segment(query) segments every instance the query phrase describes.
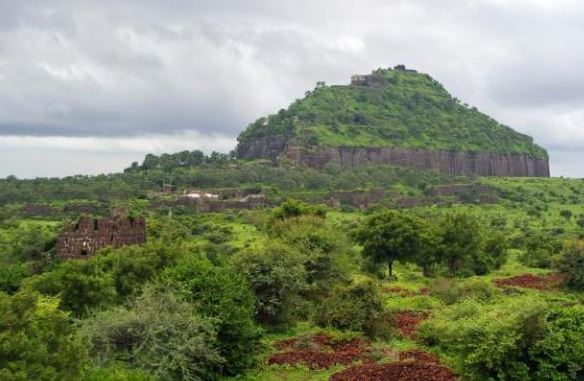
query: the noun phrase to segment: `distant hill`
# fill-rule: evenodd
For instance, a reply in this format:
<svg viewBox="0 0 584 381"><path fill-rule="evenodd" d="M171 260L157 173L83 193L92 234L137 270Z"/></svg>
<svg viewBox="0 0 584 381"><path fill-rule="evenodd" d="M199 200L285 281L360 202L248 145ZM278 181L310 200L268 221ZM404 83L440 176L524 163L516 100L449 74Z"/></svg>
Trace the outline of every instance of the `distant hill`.
<svg viewBox="0 0 584 381"><path fill-rule="evenodd" d="M451 96L440 83L429 76L399 65L392 69L378 69L367 75L356 75L351 78L351 84L327 86L320 83L302 99L295 102L286 110L281 110L276 114L258 119L239 135L237 150L238 157L248 159L290 160L314 167L322 167L331 162L343 166L353 166L371 163L390 164L432 169L445 173L508 176L549 176L548 156L546 150L536 145L531 137L519 133Z"/></svg>

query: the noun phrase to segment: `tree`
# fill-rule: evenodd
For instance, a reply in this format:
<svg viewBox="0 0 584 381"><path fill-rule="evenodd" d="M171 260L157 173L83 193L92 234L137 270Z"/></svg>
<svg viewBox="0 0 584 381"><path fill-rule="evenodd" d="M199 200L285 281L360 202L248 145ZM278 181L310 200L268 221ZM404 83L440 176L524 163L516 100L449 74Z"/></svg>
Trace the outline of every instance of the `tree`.
<svg viewBox="0 0 584 381"><path fill-rule="evenodd" d="M568 243L561 253L555 265L556 268L565 276L568 287L579 291L584 290L584 242L580 241L576 241L574 242Z"/></svg>
<svg viewBox="0 0 584 381"><path fill-rule="evenodd" d="M78 380L86 360L86 352L74 329L68 313L58 310L59 301L57 298L43 297L36 292L22 291L12 296L0 292L0 379L4 381L23 381L28 380L51 381L74 381Z"/></svg>
<svg viewBox="0 0 584 381"><path fill-rule="evenodd" d="M306 278L306 270L303 264L303 257L296 251L279 241L271 241L260 249L247 249L237 254L233 259L234 269L245 277L249 283L256 297L256 319L261 323L273 329L283 329L292 325L298 309L298 304L301 300L301 294L307 289Z"/></svg>
<svg viewBox="0 0 584 381"><path fill-rule="evenodd" d="M215 378L214 370L219 364L224 362L216 347L216 336L213 319L202 317L190 303L181 300L174 289L167 288L157 289L151 286L144 289L144 293L128 307L121 307L100 312L82 322L81 333L89 344L91 353L99 365L108 365L122 362L138 369L147 370L161 380L179 380L195 381Z"/></svg>
<svg viewBox="0 0 584 381"><path fill-rule="evenodd" d="M364 222L361 227L356 230L355 235L356 241L363 246L363 255L367 258L371 258L374 262L387 264L389 276L393 278L393 265L394 261L412 261L421 249L423 243L419 220L415 217L406 215L404 212L394 211L385 211L373 215L367 218Z"/></svg>
<svg viewBox="0 0 584 381"><path fill-rule="evenodd" d="M446 265L451 276L455 276L458 271L474 256L482 249L482 237L481 226L479 222L475 217L465 214L447 215L440 223L440 237L438 245L438 249L439 255Z"/></svg>
<svg viewBox="0 0 584 381"><path fill-rule="evenodd" d="M257 351L260 345L261 331L254 321L255 303L255 298L246 279L226 267L213 266L210 262L190 255L175 266L166 269L162 275L162 280L176 287L184 287L186 299L196 307L200 314L217 320L215 325L217 332L219 354L226 360L221 365L221 373L234 375L253 365Z"/></svg>

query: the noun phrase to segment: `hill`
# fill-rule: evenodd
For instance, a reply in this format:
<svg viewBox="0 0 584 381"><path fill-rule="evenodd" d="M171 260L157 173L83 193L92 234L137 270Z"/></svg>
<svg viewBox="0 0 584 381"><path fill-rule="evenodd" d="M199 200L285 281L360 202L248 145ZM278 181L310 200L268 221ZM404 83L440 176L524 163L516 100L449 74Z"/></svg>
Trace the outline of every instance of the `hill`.
<svg viewBox="0 0 584 381"><path fill-rule="evenodd" d="M237 153L240 158L251 159L261 158L276 161L289 160L322 169L328 162L350 167L369 163L399 165L429 169L452 174L472 174L492 176L549 176L548 156L546 150L536 145L531 137L519 133L451 96L441 84L428 75L409 70L401 65L391 69L378 69L367 75L356 75L351 78L351 84L327 86L320 82L313 91L308 91L303 99L295 101L288 109L257 120L241 133L238 139Z"/></svg>

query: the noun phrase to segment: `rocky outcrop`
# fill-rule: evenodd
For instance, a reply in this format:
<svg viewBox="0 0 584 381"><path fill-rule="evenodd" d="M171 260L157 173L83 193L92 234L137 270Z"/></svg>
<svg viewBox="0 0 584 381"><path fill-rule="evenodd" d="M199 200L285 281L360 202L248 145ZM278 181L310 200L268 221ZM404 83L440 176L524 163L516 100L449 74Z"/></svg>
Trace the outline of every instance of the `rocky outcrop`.
<svg viewBox="0 0 584 381"><path fill-rule="evenodd" d="M506 176L550 177L548 160L535 158L525 154L515 153L503 154L499 153L412 149L397 147L352 147L318 148L310 150L300 147L289 147L278 158L291 160L297 163L316 168L323 168L327 163L331 163L350 168L367 164L385 164L431 170L443 173L458 175Z"/></svg>
<svg viewBox="0 0 584 381"><path fill-rule="evenodd" d="M272 135L242 142L239 143L237 147L237 157L244 159L258 159L260 158L275 161L278 157L286 148L289 139L283 135Z"/></svg>

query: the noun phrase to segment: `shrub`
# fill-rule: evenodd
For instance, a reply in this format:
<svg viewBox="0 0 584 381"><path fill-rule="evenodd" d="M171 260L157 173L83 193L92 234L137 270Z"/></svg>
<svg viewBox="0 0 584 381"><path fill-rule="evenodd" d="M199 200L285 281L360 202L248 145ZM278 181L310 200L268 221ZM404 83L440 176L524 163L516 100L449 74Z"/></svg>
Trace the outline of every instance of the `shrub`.
<svg viewBox="0 0 584 381"><path fill-rule="evenodd" d="M0 379L4 381L21 381L28 380L51 381L74 381L78 380L86 360L86 352L74 330L68 314L58 309L59 301L55 298L43 297L35 292L23 291L11 296L0 292Z"/></svg>
<svg viewBox="0 0 584 381"><path fill-rule="evenodd" d="M529 380L531 371L529 351L545 334L547 307L542 301L529 297L520 297L506 300L504 304L490 304L484 305L477 301L470 299L446 308L429 320L421 325L418 334L425 344L436 346L451 355L457 372L470 380Z"/></svg>
<svg viewBox="0 0 584 381"><path fill-rule="evenodd" d="M130 370L119 367L95 367L87 370L80 379L80 381L158 381L155 377L141 370Z"/></svg>
<svg viewBox="0 0 584 381"><path fill-rule="evenodd" d="M326 217L326 207L323 205L312 205L305 203L301 201L291 199L284 202L278 207L274 209L273 214L274 219L283 219L302 216L303 215L312 215L323 218Z"/></svg>
<svg viewBox="0 0 584 381"><path fill-rule="evenodd" d="M255 298L246 280L228 268L214 266L207 261L194 257L189 257L179 262L176 266L166 269L162 276L163 280L176 287L182 285L186 293L186 298L195 305L200 314L217 320L215 325L217 332L219 354L226 360L219 371L229 374L235 374L253 365L258 348L261 331L254 321L255 303Z"/></svg>
<svg viewBox="0 0 584 381"><path fill-rule="evenodd" d="M346 236L334 231L322 218L311 216L302 216L297 218L292 218L274 222L271 227L271 235L277 238L297 251L304 257L302 261L306 272L306 281L309 289L303 295L310 300L317 301L329 292L335 284L348 281L348 270L352 267L357 254L352 247Z"/></svg>
<svg viewBox="0 0 584 381"><path fill-rule="evenodd" d="M84 316L90 309L103 308L122 303L139 292L144 284L153 278L162 269L174 263L177 257L182 250L178 244L162 243L150 243L143 246L128 246L117 249L107 248L103 250L96 256L87 260L80 261L76 260L62 262L51 271L30 279L28 285L40 292L52 296L59 295L61 300L61 308L72 312L77 316Z"/></svg>
<svg viewBox="0 0 584 381"><path fill-rule="evenodd" d="M303 256L294 250L280 242L272 241L261 249L245 249L233 257L233 265L236 271L245 277L256 297L256 317L259 322L273 329L283 329L291 326L299 310L298 305L301 300L301 294L308 289L306 282L306 271L303 264Z"/></svg>
<svg viewBox="0 0 584 381"><path fill-rule="evenodd" d="M390 334L390 329L383 323L387 323L387 317L384 312L383 303L376 285L370 281L359 283L344 287L339 286L334 289L330 297L318 306L315 315L315 323L322 327L330 326L339 329L357 332L362 332L371 337L381 336L386 337Z"/></svg>
<svg viewBox="0 0 584 381"><path fill-rule="evenodd" d="M561 241L551 234L537 233L538 234L533 234L526 238L524 245L525 251L518 257L519 261L529 267L542 268L552 268L553 256L560 252L562 248L562 244Z"/></svg>
<svg viewBox="0 0 584 381"><path fill-rule="evenodd" d="M579 380L584 378L584 306L572 306L574 307L557 308L553 311L548 319L546 330L545 338L537 343L531 348L530 353L533 359L536 364L537 370L534 374L534 379L541 380Z"/></svg>
<svg viewBox="0 0 584 381"><path fill-rule="evenodd" d="M215 377L213 370L223 361L216 348L216 333L213 327L214 321L199 315L191 304L180 300L171 290L156 290L152 287L147 287L142 295L128 307L120 307L95 314L82 323L81 332L89 344L90 350L99 365L106 365L124 362L129 366L148 371L161 380L190 380L211 379Z"/></svg>
<svg viewBox="0 0 584 381"><path fill-rule="evenodd" d="M467 280L457 281L445 278L441 278L435 281L434 281L430 288L432 295L437 297L446 304L449 305L468 299L473 299L482 302L486 302L500 294L499 290L491 281L476 278Z"/></svg>
<svg viewBox="0 0 584 381"><path fill-rule="evenodd" d="M584 290L584 242L580 241L572 242L566 245L559 257L555 265L558 270L565 276L567 286L578 291Z"/></svg>

